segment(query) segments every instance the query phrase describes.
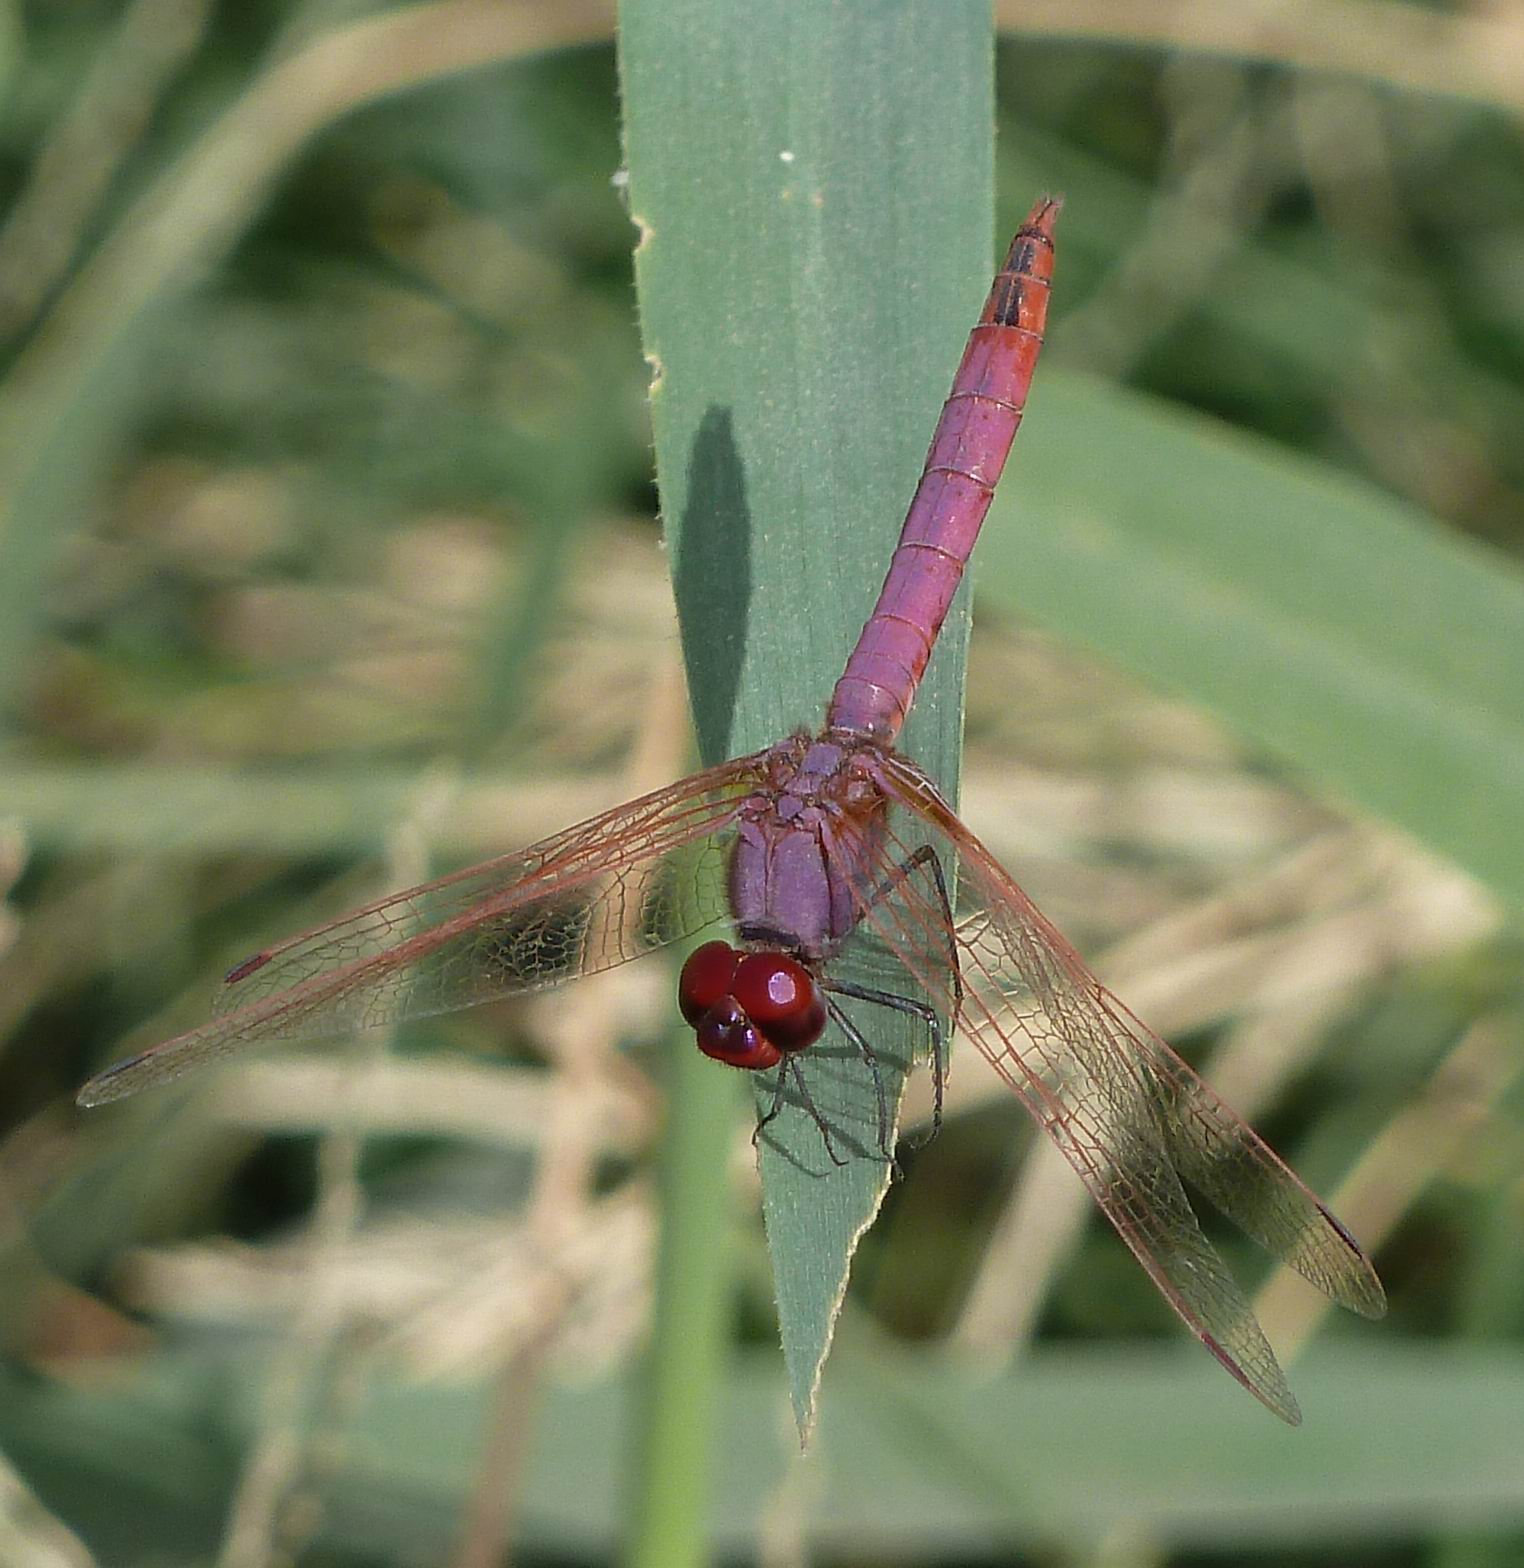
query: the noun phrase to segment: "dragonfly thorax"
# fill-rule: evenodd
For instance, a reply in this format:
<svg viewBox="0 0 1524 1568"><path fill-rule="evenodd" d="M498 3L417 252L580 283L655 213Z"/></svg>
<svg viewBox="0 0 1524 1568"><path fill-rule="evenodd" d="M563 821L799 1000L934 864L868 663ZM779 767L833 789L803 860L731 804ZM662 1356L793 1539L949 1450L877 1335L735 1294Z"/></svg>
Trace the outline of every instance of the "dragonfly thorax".
<svg viewBox="0 0 1524 1568"><path fill-rule="evenodd" d="M744 803L738 815L730 868L730 899L735 922L743 937L754 930L810 963L832 955L857 924L882 834L882 789L877 785L871 748L828 736L815 739L796 736L779 749L764 785Z"/></svg>

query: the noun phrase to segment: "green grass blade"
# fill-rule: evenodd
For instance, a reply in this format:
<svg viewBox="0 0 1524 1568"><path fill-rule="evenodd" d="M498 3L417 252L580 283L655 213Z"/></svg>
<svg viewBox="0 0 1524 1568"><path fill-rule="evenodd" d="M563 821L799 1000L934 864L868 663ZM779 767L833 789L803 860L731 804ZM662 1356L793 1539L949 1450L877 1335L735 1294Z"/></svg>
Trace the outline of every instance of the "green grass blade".
<svg viewBox="0 0 1524 1568"><path fill-rule="evenodd" d="M1272 1421L1191 1347L1039 1349L1012 1376L949 1373L946 1366L881 1355L844 1355L821 1435L821 1462L793 1522L809 1551L827 1559L881 1563L1008 1561L1017 1551L1063 1562L1118 1536L1233 1562L1393 1560L1409 1540L1439 1540L1467 1526L1509 1542L1524 1522L1524 1357L1513 1342L1462 1351L1427 1341L1399 1344L1330 1344L1299 1367L1310 1419L1295 1433ZM220 1521L206 1500L224 1495L258 1416L259 1362L247 1344L200 1339L146 1358L133 1375L90 1389L0 1369L0 1442L28 1484L81 1533L100 1563L139 1562L145 1537L172 1561L210 1560ZM343 1421L313 1554L380 1562L448 1561L487 1403L483 1384L376 1377ZM623 1378L554 1385L533 1434L517 1553L556 1560L605 1561L617 1536L617 1474L631 1391ZM727 1457L727 1486L715 1502L711 1550L718 1561L755 1561L757 1541L776 1529L784 1444L771 1440L776 1377L768 1354L743 1357L727 1386L714 1449Z"/></svg>
<svg viewBox="0 0 1524 1568"><path fill-rule="evenodd" d="M687 1034L672 1041L667 1077L668 1111L661 1154L659 1206L663 1222L659 1245L652 1341L644 1362L634 1458L631 1541L624 1560L634 1568L676 1568L705 1562L711 1466L729 1357L735 1215L726 1182L714 1178L728 1168L740 1085L727 1074L707 1071L711 1064L693 1049Z"/></svg>
<svg viewBox="0 0 1524 1568"><path fill-rule="evenodd" d="M1361 483L1149 400L1077 377L1049 373L1035 400L989 531L982 587L992 598L1088 644L1148 679L1215 709L1245 734L1293 759L1346 799L1391 821L1458 862L1519 906L1524 900L1524 578L1505 559L1446 534L1412 508Z"/></svg>
<svg viewBox="0 0 1524 1568"><path fill-rule="evenodd" d="M821 722L825 700L876 592L929 435L991 268L991 21L985 4L773 4L632 2L624 7L622 53L632 214L643 233L636 265L645 347L655 369L652 397L659 477L701 749L708 761ZM762 1154L765 1206L791 1390L801 1432L813 1422L815 1390L853 1250L882 1197L886 1169L873 1157L832 1169L807 1114L787 1110ZM906 737L907 749L950 789L955 782L966 619L957 607ZM874 1117L872 1080L862 1071L844 1074L831 1114L868 1126ZM886 1055L907 1058L912 1043L886 1022L874 1040Z"/></svg>
<svg viewBox="0 0 1524 1568"><path fill-rule="evenodd" d="M184 300L257 212L279 176L313 135L358 108L447 75L567 41L599 36L603 11L593 0L566 0L553 24L503 8L500 16L482 16L479 26L451 26L438 7L422 5L333 29L261 73L146 189L76 275L9 373L0 404L0 715L14 702L24 657L46 620L46 584L90 514L90 500L141 407L142 387ZM9 25L0 20L0 56L10 39Z"/></svg>

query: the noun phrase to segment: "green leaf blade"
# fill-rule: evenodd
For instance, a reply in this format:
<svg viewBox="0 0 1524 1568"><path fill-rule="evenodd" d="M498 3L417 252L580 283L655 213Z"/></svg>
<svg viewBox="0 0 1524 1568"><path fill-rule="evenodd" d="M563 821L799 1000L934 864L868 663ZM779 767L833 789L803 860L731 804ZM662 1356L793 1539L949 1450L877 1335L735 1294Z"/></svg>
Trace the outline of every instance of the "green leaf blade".
<svg viewBox="0 0 1524 1568"><path fill-rule="evenodd" d="M1295 760L1335 791L1448 855L1516 904L1524 904L1524 847L1516 828L1524 813L1524 579L1505 559L1447 534L1413 509L1369 486L1214 425L1077 376L1050 373L1035 400L990 527L982 588L998 601L1106 654L1145 678L1214 708L1243 733Z"/></svg>
<svg viewBox="0 0 1524 1568"><path fill-rule="evenodd" d="M636 261L643 334L655 375L652 397L659 479L701 751L709 761L821 723L828 695L876 594L938 410L988 279L991 260L992 28L986 5L847 4L826 8L801 0L769 8L689 3L625 5L622 51L632 215L643 233ZM805 1434L854 1248L882 1199L888 1168L877 1150L835 1168L807 1111L790 1105L769 1128L761 1153L767 1224L795 1416ZM949 791L955 787L967 618L959 599L905 735L905 746ZM827 1115L859 1128L876 1120L876 1090L861 1061L834 1075L850 1049L832 1031L808 1071ZM918 1040L893 1017L875 1021L874 1047L889 1061L909 1062ZM886 1067L886 1092L896 1105L904 1073Z"/></svg>

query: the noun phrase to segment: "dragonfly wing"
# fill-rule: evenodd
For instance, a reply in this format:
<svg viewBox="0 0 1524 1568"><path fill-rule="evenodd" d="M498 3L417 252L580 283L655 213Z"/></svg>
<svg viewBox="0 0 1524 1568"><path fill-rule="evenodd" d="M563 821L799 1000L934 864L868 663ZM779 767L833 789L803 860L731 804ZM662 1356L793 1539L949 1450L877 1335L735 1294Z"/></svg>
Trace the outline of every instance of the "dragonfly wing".
<svg viewBox="0 0 1524 1568"><path fill-rule="evenodd" d="M886 785L959 878L959 1023L1063 1152L1174 1309L1240 1381L1287 1420L1297 1420L1295 1401L1243 1294L1197 1223L1181 1181L1182 1176L1258 1242L1341 1304L1372 1317L1384 1310L1384 1295L1371 1265L1349 1234L1280 1158L1163 1042L1117 1002L912 764L894 757L883 765ZM899 894L864 914L926 986L946 962L945 916L908 881Z"/></svg>
<svg viewBox="0 0 1524 1568"><path fill-rule="evenodd" d="M1372 1265L1346 1228L1270 1147L1175 1052L1102 987L1100 1001L1112 1019L1114 1038L1147 1053L1162 1111L1162 1124L1172 1162L1183 1178L1252 1239L1339 1304L1366 1317L1379 1318L1386 1312L1386 1296Z"/></svg>
<svg viewBox="0 0 1524 1568"><path fill-rule="evenodd" d="M280 1038L312 1038L457 1009L609 968L691 933L728 914L723 867L726 834L740 802L762 776L768 752L732 760L584 822L525 849L382 899L254 955L232 969L217 993L211 1022L106 1070L86 1084L78 1099L87 1106L119 1098L250 1044Z"/></svg>

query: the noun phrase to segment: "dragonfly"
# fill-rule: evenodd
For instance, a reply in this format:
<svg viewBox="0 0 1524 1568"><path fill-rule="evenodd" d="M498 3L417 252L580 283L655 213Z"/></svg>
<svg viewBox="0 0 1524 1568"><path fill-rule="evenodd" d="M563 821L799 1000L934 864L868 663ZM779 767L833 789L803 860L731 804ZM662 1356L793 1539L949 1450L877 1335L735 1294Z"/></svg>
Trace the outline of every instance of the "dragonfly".
<svg viewBox="0 0 1524 1568"><path fill-rule="evenodd" d="M1383 1287L1354 1237L1268 1145L1167 1045L1113 996L972 832L923 770L894 748L1019 428L1044 336L1059 200L1043 197L1019 227L966 345L876 605L833 691L822 726L706 769L516 852L381 899L246 958L224 977L209 1022L106 1069L81 1089L81 1105L101 1105L270 1039L319 1037L457 1009L602 971L724 923L730 933L695 947L679 974L678 1004L702 1052L724 1064L773 1077L772 1117L790 1093L814 1113L833 1160L843 1163L805 1082L810 1050L834 1022L874 1073L884 1156L894 1136L873 1043L844 1002L895 1009L922 1025L940 1102L948 1033L968 1039L1060 1150L1169 1305L1234 1378L1288 1423L1300 1421L1298 1405L1245 1296L1198 1221L1187 1187L1334 1301L1369 1318L1385 1312ZM906 983L894 992L857 985L841 973L843 952L866 933L877 939Z"/></svg>

